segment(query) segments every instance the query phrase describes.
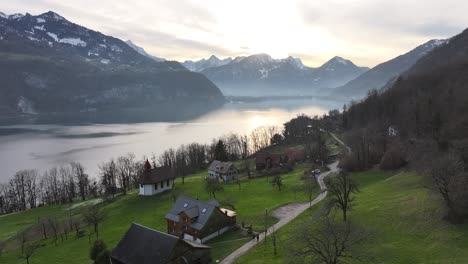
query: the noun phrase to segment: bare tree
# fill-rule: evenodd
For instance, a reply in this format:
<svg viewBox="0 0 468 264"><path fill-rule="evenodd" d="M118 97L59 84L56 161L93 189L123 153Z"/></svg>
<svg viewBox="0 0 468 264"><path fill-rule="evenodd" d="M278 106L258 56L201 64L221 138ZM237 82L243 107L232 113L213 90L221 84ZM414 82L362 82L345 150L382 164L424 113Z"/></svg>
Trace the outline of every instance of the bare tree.
<svg viewBox="0 0 468 264"><path fill-rule="evenodd" d="M84 220L87 225L92 225L96 236L97 241L99 238L99 224L104 220L105 216L105 215L99 207L98 205L94 205L89 207L82 212L83 218Z"/></svg>
<svg viewBox="0 0 468 264"><path fill-rule="evenodd" d="M315 192L317 184L315 178L308 175L305 175L304 182L304 190L308 197L309 203L310 208L312 205L313 196Z"/></svg>
<svg viewBox="0 0 468 264"><path fill-rule="evenodd" d="M30 242L26 242L24 246L24 249L21 255L22 258L25 259L27 264L31 263L29 261L31 257L32 257L35 252L35 251L37 248L38 247L36 243Z"/></svg>
<svg viewBox="0 0 468 264"><path fill-rule="evenodd" d="M445 202L445 203L449 210L449 220L453 220L456 221L463 213L467 198L467 191L460 187L462 186L466 186L466 175L464 175L464 163L457 154L451 152L441 156L433 161L429 172L434 182L434 184L437 190L441 195Z"/></svg>
<svg viewBox="0 0 468 264"><path fill-rule="evenodd" d="M224 190L223 184L218 180L218 179L209 177L206 179L205 188L206 190L210 195L211 196L216 199L216 192L218 192Z"/></svg>
<svg viewBox="0 0 468 264"><path fill-rule="evenodd" d="M48 221L49 226L53 233L54 237L54 244L57 245L58 236L59 228L59 224L57 220L53 218L49 218Z"/></svg>
<svg viewBox="0 0 468 264"><path fill-rule="evenodd" d="M351 195L358 191L357 184L352 180L348 172L341 171L337 176L329 178L327 182L327 189L331 195L329 202L329 208L335 207L339 208L342 212L343 217L343 221L347 221L347 213L352 207L352 202L354 201L354 197Z"/></svg>
<svg viewBox="0 0 468 264"><path fill-rule="evenodd" d="M80 163L76 162L72 162L70 165L72 170L72 172L76 180L78 187L79 193L83 201L85 200L88 192L89 179L87 174L85 173L84 168Z"/></svg>
<svg viewBox="0 0 468 264"><path fill-rule="evenodd" d="M352 259L356 261L363 257L357 251L357 245L364 241L367 236L365 231L349 222L336 222L332 216L323 216L317 229L316 219L310 219L299 228L293 238L294 242L289 244L290 263L306 263L310 261L312 263L324 263L329 264L346 263L346 261Z"/></svg>

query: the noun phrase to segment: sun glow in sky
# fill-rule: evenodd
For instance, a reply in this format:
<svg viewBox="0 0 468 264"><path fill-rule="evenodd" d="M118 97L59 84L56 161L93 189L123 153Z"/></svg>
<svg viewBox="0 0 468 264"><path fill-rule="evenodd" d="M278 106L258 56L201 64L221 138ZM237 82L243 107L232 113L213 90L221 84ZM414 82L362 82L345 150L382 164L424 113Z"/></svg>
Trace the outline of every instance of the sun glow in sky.
<svg viewBox="0 0 468 264"><path fill-rule="evenodd" d="M214 54L221 58L232 56L266 53L276 58L283 58L290 55L301 58L307 66L318 66L334 56L342 56L362 66L373 66L403 53L431 39L438 38L447 38L461 32L468 24L468 17L465 13L468 8L468 1L454 0L391 0L237 0L233 1L221 0L99 0L10 0L2 2L1 11L8 14L28 12L35 15L51 10L78 24L125 40L130 39L151 54L171 60L199 59Z"/></svg>

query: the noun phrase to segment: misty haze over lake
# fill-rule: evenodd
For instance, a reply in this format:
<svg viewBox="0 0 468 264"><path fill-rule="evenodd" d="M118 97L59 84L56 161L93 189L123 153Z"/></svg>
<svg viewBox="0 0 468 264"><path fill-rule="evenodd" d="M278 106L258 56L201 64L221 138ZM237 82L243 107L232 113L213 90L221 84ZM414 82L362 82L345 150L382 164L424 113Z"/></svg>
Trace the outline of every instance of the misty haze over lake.
<svg viewBox="0 0 468 264"><path fill-rule="evenodd" d="M140 159L144 156L158 155L166 149L193 142L210 143L212 139L231 132L238 133L247 133L260 126L281 125L286 121L300 113L304 113L308 115L320 115L331 109L341 107L340 103L324 101L313 99L291 99L289 100L265 100L249 103L233 102L225 104L222 108L193 119L182 122L156 122L125 124L50 125L18 125L0 126L0 165L2 169L0 176L0 182L7 181L17 171L21 169L37 169L41 171L73 161L81 162L92 177L96 176L99 164L110 159L132 152Z"/></svg>

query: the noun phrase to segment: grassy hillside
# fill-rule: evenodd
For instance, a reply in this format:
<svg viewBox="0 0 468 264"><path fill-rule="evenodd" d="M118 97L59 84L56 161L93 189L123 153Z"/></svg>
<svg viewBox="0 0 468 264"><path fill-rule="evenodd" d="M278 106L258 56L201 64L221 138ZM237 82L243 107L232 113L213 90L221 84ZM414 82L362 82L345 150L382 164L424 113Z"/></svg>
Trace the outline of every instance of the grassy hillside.
<svg viewBox="0 0 468 264"><path fill-rule="evenodd" d="M351 214L351 220L368 228L372 236L362 246L362 250L368 258L366 263L468 263L468 225L453 226L442 220L444 213L444 208L439 197L423 186L429 185L422 176L409 173L399 173L394 175L377 171L370 171L353 175L360 184L360 192L357 196L356 203ZM310 217L315 217L318 207L303 214L279 231L280 243L278 256L274 257L272 243L263 243L238 260L236 263L285 263L287 258L286 245L292 241L288 240L295 229L301 222Z"/></svg>
<svg viewBox="0 0 468 264"><path fill-rule="evenodd" d="M303 173L305 164L297 166L295 170L283 176L284 189L280 192L268 182L266 178L261 178L250 180L245 179L239 188L238 184L224 185L224 191L216 195L221 202L228 198L234 202L238 215L238 221L253 225L254 229L262 229L265 209L270 211L279 206L291 202L307 200L305 193L301 192L295 193L292 187L301 184L300 177ZM172 193L167 192L160 195L149 197L140 197L134 192L126 196L117 197L115 201L104 206L106 218L100 229L100 236L111 248L116 245L132 222L136 222L163 231L167 228L164 216L170 209L173 203ZM56 247L51 240L41 242L44 246L40 247L32 258L30 263L88 263L89 245L88 237L78 239L70 238L63 242L59 241ZM0 217L0 232L2 239L12 238L17 232L29 227L40 217L47 217L53 215L65 217L68 206L54 206L56 207L39 208L20 213ZM185 194L205 200L210 197L204 189L204 178L207 172L201 172L185 179L185 184L182 184L181 179L177 179L175 192L179 194ZM19 258L19 250L9 251L0 256L0 263L25 263L25 260ZM213 255L218 258L229 253L224 250L225 246L218 246L216 243L213 247ZM244 243L235 240L233 243L226 242L228 246L234 249ZM223 240L239 239L237 235L227 234ZM277 221L271 216L268 221L270 225Z"/></svg>

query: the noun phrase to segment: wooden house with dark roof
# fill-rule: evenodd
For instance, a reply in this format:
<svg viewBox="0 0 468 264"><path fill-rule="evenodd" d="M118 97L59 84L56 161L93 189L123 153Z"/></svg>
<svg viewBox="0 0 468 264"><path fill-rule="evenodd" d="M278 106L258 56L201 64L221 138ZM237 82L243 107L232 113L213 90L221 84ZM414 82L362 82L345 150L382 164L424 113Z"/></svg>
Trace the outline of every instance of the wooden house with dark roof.
<svg viewBox="0 0 468 264"><path fill-rule="evenodd" d="M208 177L216 178L225 182L228 182L237 181L238 177L238 170L232 162L224 162L216 160L214 160L211 164L208 169Z"/></svg>
<svg viewBox="0 0 468 264"><path fill-rule="evenodd" d="M270 169L272 168L281 166L282 164L287 162L289 157L287 155L281 154L271 153L263 151L260 151L255 154L256 165L256 169L257 171L266 169Z"/></svg>
<svg viewBox="0 0 468 264"><path fill-rule="evenodd" d="M162 167L152 168L152 167L148 160L145 162L144 169L139 178L139 195L145 196L149 196L154 195L173 188L175 179L176 177L175 172L172 168L168 167Z"/></svg>
<svg viewBox="0 0 468 264"><path fill-rule="evenodd" d="M168 229L168 233L192 241L199 243L203 243L225 232L231 228L236 224L236 212L224 208L220 208L220 204L216 200L202 201L184 196L180 196L175 203L170 211L165 217L167 221Z"/></svg>
<svg viewBox="0 0 468 264"><path fill-rule="evenodd" d="M134 223L131 226L115 248L111 254L111 264L180 264L184 263L195 264L203 264L212 263L211 256L210 247L182 239L176 236L168 234Z"/></svg>

